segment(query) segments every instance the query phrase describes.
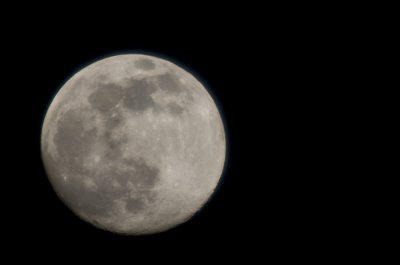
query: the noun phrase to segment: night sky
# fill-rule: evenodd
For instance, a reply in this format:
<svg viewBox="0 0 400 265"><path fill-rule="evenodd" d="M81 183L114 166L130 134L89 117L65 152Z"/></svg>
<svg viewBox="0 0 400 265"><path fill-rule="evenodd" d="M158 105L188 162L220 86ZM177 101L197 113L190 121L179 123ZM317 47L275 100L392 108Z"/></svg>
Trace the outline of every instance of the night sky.
<svg viewBox="0 0 400 265"><path fill-rule="evenodd" d="M85 17L81 12L79 20L74 13L64 12L62 6L48 16L22 16L23 23L7 26L3 40L2 63L7 69L4 75L2 123L4 164L7 170L2 174L2 214L3 230L1 238L7 249L21 253L14 258L26 255L39 258L52 253L60 259L85 255L95 262L109 256L113 262L120 258L129 263L141 262L206 261L211 263L215 256L221 262L230 262L242 257L246 264L254 264L257 260L288 259L327 250L324 246L333 238L338 239L345 221L334 213L338 210L332 197L335 169L324 150L341 143L333 135L336 129L327 122L332 114L327 107L331 104L333 95L327 92L335 85L331 69L326 69L325 62L341 54L334 49L330 49L333 42L312 23L299 24L296 19L286 20L277 15L267 14L250 7L243 10L238 5L232 9L206 9L195 15L188 11L168 16L161 16L138 10L129 14L110 11L100 16ZM202 81L213 96L224 120L227 139L227 158L222 181L216 193L203 210L188 222L164 233L142 237L122 236L99 230L75 216L56 196L46 176L40 154L40 129L49 103L62 84L80 68L100 58L130 52L143 53L168 58L186 67Z"/></svg>

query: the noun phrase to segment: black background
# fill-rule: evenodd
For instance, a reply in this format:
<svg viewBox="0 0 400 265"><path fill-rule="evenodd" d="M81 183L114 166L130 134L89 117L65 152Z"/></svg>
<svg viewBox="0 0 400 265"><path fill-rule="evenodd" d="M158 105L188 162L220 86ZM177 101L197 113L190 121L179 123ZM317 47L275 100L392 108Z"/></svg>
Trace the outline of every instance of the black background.
<svg viewBox="0 0 400 265"><path fill-rule="evenodd" d="M91 16L84 12L76 14L59 6L45 16L30 16L6 26L7 37L4 41L3 64L10 70L4 77L7 82L4 88L4 147L7 184L3 185L3 237L8 248L24 254L40 257L57 254L59 258L86 256L95 261L108 257L133 262L210 260L217 256L222 262L244 258L248 264L257 259L289 259L342 248L333 242L340 240L344 220L336 214L335 201L328 195L333 193L335 166L323 150L340 143L335 136L343 133L326 121L332 118L328 107L334 100L335 75L344 74L326 61L337 62L344 44L334 37L329 24L320 25L301 16L290 16L283 11L278 15L271 10L254 7L214 8L199 9L196 5L185 11L163 15L130 7L122 7ZM56 92L68 78L85 65L104 57L129 52L138 52L170 59L190 71L205 84L216 101L224 120L228 142L227 159L222 181L215 195L202 211L186 223L161 234L137 237L117 235L97 229L79 219L59 200L48 182L40 156L40 129L48 106ZM121 12L125 8L133 12Z"/></svg>

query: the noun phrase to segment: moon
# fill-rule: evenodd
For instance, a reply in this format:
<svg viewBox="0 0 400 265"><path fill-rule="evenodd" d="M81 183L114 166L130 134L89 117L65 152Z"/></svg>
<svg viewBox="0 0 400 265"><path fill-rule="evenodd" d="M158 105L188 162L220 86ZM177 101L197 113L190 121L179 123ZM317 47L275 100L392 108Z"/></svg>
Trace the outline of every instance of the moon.
<svg viewBox="0 0 400 265"><path fill-rule="evenodd" d="M41 135L41 151L43 163L50 182L57 195L78 217L101 229L116 233L131 235L153 234L168 230L187 221L204 206L214 192L220 180L225 162L226 142L224 127L218 108L210 95L202 84L190 73L173 63L157 57L140 54L124 54L103 59L93 63L73 75L61 88L55 96L48 109L44 119Z"/></svg>

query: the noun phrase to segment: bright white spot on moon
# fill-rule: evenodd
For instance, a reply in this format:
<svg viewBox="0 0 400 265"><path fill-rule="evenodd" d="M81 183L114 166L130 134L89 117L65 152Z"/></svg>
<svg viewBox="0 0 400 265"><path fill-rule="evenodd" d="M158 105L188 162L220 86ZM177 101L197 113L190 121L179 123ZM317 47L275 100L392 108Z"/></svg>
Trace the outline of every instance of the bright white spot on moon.
<svg viewBox="0 0 400 265"><path fill-rule="evenodd" d="M49 179L55 191L69 208L77 215L86 221L100 228L114 232L134 235L155 233L165 231L186 221L199 211L213 193L220 179L224 165L226 145L224 129L219 112L211 97L201 83L186 71L172 63L156 57L135 54L110 57L91 64L77 73L65 83L53 100L47 112L42 129L41 142L42 156Z"/></svg>

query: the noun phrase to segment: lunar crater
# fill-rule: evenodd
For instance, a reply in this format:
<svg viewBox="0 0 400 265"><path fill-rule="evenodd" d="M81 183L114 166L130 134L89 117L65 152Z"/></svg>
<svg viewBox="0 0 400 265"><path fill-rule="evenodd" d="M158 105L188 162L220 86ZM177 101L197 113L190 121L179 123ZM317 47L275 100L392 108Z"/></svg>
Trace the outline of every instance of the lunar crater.
<svg viewBox="0 0 400 265"><path fill-rule="evenodd" d="M182 105L174 102L170 102L172 103L168 103L167 106L166 106L169 112L170 113L175 116L177 116L183 113L185 109Z"/></svg>
<svg viewBox="0 0 400 265"><path fill-rule="evenodd" d="M140 199L130 199L126 202L125 209L128 211L134 213L144 209L145 205L143 201Z"/></svg>
<svg viewBox="0 0 400 265"><path fill-rule="evenodd" d="M80 160L87 155L91 146L97 137L97 128L95 127L89 129L85 127L85 121L77 110L72 109L66 112L58 122L58 128L54 138L54 142L59 158L64 166L66 171L71 171L83 173L85 172L85 167L83 167Z"/></svg>
<svg viewBox="0 0 400 265"><path fill-rule="evenodd" d="M182 85L176 75L170 73L166 73L156 77L156 81L160 89L161 89L169 93L176 94L182 93L183 87L182 89Z"/></svg>
<svg viewBox="0 0 400 265"><path fill-rule="evenodd" d="M115 106L116 106L123 96L122 93L122 88L119 86L112 84L102 84L91 94L89 95L88 100L91 105L97 110L103 113L109 112Z"/></svg>
<svg viewBox="0 0 400 265"><path fill-rule="evenodd" d="M147 59L140 59L135 62L135 64L136 68L144 70L151 70L155 68L155 65L151 60Z"/></svg>
<svg viewBox="0 0 400 265"><path fill-rule="evenodd" d="M143 111L156 105L151 96L151 95L156 89L154 85L150 82L146 80L142 79L134 79L130 80L126 89L125 90L123 101L124 107L133 111Z"/></svg>

